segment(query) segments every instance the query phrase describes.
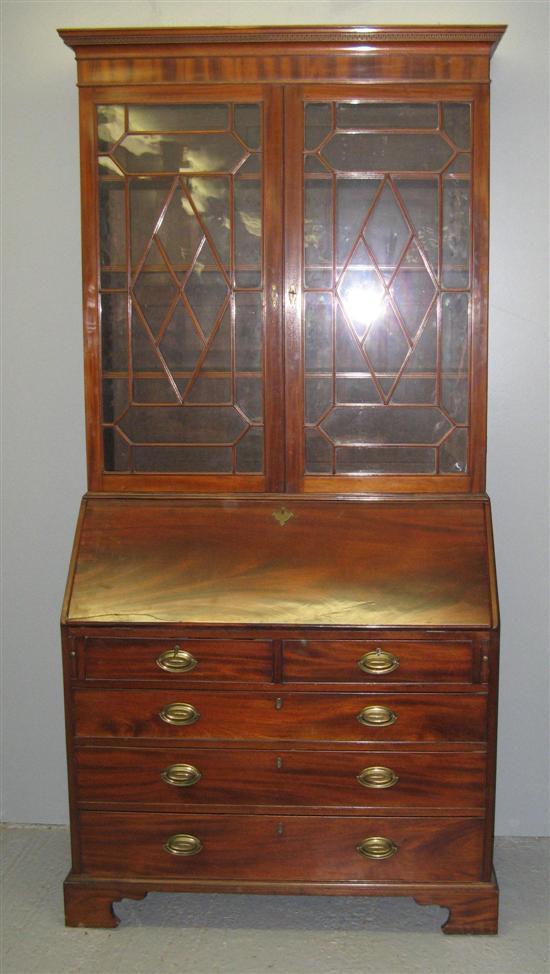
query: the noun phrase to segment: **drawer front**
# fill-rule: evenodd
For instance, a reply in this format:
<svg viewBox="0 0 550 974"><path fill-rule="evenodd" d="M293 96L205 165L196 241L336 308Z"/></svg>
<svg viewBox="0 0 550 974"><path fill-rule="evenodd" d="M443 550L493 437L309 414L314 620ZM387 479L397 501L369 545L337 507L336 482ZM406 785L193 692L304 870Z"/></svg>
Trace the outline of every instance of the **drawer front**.
<svg viewBox="0 0 550 974"><path fill-rule="evenodd" d="M242 640L186 639L161 640L157 639L111 639L89 638L85 640L85 678L92 680L165 680L169 683L179 679L191 682L204 681L271 682L273 677L272 646L270 641Z"/></svg>
<svg viewBox="0 0 550 974"><path fill-rule="evenodd" d="M328 751L256 751L174 748L76 749L75 758L78 798L81 803L131 803L145 805L167 804L180 808L192 805L210 804L283 806L304 805L324 807L417 808L482 809L484 804L485 754L479 752L428 754L393 751L332 752Z"/></svg>
<svg viewBox="0 0 550 974"><path fill-rule="evenodd" d="M160 877L164 878L275 881L356 881L464 882L480 880L483 843L483 823L481 819L461 818L450 819L286 816L206 815L82 811L80 815L82 870L90 875L105 877ZM358 845L371 854L386 854L389 858L370 858L358 851ZM367 843L375 837L384 841Z"/></svg>
<svg viewBox="0 0 550 974"><path fill-rule="evenodd" d="M77 738L143 738L163 740L254 740L277 741L294 740L378 742L397 741L435 741L471 742L484 741L486 734L486 697L481 694L349 694L300 692L283 694L213 691L201 691L187 688L174 694L163 690L94 690L80 689L74 691L74 730Z"/></svg>
<svg viewBox="0 0 550 974"><path fill-rule="evenodd" d="M399 683L473 683L473 648L471 642L411 642L395 640L360 640L338 641L312 640L292 640L284 643L283 668L285 682L318 682Z"/></svg>

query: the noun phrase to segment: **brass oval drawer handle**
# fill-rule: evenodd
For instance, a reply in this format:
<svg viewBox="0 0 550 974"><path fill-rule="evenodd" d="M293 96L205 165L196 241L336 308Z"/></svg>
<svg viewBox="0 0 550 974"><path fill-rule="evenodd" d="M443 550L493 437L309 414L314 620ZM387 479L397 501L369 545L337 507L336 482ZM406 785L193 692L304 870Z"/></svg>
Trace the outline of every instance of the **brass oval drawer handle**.
<svg viewBox="0 0 550 974"><path fill-rule="evenodd" d="M369 726L388 726L394 723L397 719L397 714L385 706L373 705L364 708L357 716L357 720L363 724Z"/></svg>
<svg viewBox="0 0 550 974"><path fill-rule="evenodd" d="M159 713L159 717L165 722L171 725L189 725L194 723L199 720L200 714L194 706L188 703L182 702L177 702L166 705Z"/></svg>
<svg viewBox="0 0 550 974"><path fill-rule="evenodd" d="M163 847L165 850L173 855L182 856L192 856L197 854L202 850L203 846L200 840L195 836L188 834L174 834L168 838Z"/></svg>
<svg viewBox="0 0 550 974"><path fill-rule="evenodd" d="M400 663L399 659L388 652L378 649L364 654L356 663L362 671L368 674L379 675L390 673L399 667Z"/></svg>
<svg viewBox="0 0 550 974"><path fill-rule="evenodd" d="M163 781L171 786L180 787L189 787L195 784L200 780L202 776L200 772L195 766L188 764L174 764L164 769L160 776Z"/></svg>
<svg viewBox="0 0 550 974"><path fill-rule="evenodd" d="M189 652L176 645L173 649L167 650L160 654L156 660L156 664L163 670L167 672L174 673L189 672L197 666L198 660Z"/></svg>
<svg viewBox="0 0 550 974"><path fill-rule="evenodd" d="M389 838L377 836L372 836L365 839L356 846L356 850L363 856L369 859L381 860L390 858L397 853L398 849L397 845Z"/></svg>
<svg viewBox="0 0 550 974"><path fill-rule="evenodd" d="M372 766L364 769L356 778L359 784L367 788L376 789L384 789L392 787L399 781L399 778L392 769L380 766Z"/></svg>

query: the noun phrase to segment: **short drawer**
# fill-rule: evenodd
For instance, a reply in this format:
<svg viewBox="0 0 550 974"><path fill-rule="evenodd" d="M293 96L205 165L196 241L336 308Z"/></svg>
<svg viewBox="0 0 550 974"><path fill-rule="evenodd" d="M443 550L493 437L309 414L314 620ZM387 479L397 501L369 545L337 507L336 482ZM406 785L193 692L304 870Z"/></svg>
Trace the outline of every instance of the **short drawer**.
<svg viewBox="0 0 550 974"><path fill-rule="evenodd" d="M164 680L168 682L183 678L188 681L272 682L273 669L271 641L254 640L174 639L169 640L129 638L121 639L86 638L84 647L85 669L85 678L91 680Z"/></svg>
<svg viewBox="0 0 550 974"><path fill-rule="evenodd" d="M395 640L292 640L284 643L283 656L284 682L431 683L473 683L473 644L467 641L461 642L415 642Z"/></svg>
<svg viewBox="0 0 550 974"><path fill-rule="evenodd" d="M388 880L418 882L464 882L480 880L483 842L483 820L470 818L435 818L238 815L107 812L81 811L80 816L82 871L92 876L133 878L148 877L186 879L281 881L371 881Z"/></svg>
<svg viewBox="0 0 550 974"><path fill-rule="evenodd" d="M188 747L176 748L100 748L76 748L75 761L78 799L80 803L171 805L179 808L204 804L237 805L395 808L406 812L408 808L470 809L483 810L486 754L479 752L449 753L442 754L401 752L392 750L380 752L283 751L213 750Z"/></svg>
<svg viewBox="0 0 550 974"><path fill-rule="evenodd" d="M162 690L109 690L77 689L73 691L74 709L74 731L76 738L137 738L167 740L251 740L380 741L442 741L469 742L484 741L486 734L486 697L482 694L390 694L318 693L300 692L283 694L195 690L187 688L173 693Z"/></svg>

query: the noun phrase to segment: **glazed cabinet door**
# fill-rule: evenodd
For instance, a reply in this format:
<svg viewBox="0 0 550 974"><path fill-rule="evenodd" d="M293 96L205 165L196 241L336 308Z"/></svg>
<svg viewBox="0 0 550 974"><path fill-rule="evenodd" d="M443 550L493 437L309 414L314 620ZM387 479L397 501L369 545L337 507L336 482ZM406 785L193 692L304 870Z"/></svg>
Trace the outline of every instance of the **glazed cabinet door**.
<svg viewBox="0 0 550 974"><path fill-rule="evenodd" d="M346 492L482 490L485 431L484 369L485 365L486 188L487 114L485 92L474 86L325 86L290 87L286 93L286 343L288 442L288 485L291 490Z"/></svg>
<svg viewBox="0 0 550 974"><path fill-rule="evenodd" d="M92 489L244 491L282 490L283 450L280 316L281 234L281 89L250 86L194 86L176 89L86 89L81 94L85 253L85 295L90 484Z"/></svg>

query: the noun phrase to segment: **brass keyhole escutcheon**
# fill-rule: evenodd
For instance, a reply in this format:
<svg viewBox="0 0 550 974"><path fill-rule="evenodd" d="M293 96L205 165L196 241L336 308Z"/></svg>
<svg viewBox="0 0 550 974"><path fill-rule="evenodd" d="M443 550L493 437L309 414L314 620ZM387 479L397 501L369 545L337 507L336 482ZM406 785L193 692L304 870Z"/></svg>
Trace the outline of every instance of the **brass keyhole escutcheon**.
<svg viewBox="0 0 550 974"><path fill-rule="evenodd" d="M278 509L272 512L272 515L282 527L291 519L296 516L283 505Z"/></svg>

